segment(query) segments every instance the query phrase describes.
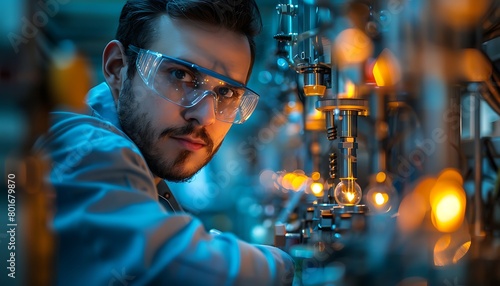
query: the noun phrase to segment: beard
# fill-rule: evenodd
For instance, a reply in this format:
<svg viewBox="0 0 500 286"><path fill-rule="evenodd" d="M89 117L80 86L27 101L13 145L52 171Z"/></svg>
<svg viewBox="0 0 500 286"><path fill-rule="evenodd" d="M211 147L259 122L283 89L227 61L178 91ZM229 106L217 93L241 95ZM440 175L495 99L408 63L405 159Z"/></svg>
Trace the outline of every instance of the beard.
<svg viewBox="0 0 500 286"><path fill-rule="evenodd" d="M133 91L138 91L144 94L144 96L151 96L144 90L132 89L131 79L126 79L123 89L120 93L117 106L119 121L122 129L137 146L141 152L149 168L154 175L163 179L174 182L187 182L210 161L219 149L222 142L214 149L214 144L207 132L205 128L200 129L196 129L196 125L191 121L183 126L177 127L171 126L167 127L157 134L152 126L152 120L148 119L148 112L139 113L140 102L137 99L138 95ZM185 135L190 135L201 139L206 143L207 157L200 163L198 167L188 171L185 167L193 152L184 150L175 155L173 159L166 159L163 150L154 144L166 139L170 136L182 136Z"/></svg>

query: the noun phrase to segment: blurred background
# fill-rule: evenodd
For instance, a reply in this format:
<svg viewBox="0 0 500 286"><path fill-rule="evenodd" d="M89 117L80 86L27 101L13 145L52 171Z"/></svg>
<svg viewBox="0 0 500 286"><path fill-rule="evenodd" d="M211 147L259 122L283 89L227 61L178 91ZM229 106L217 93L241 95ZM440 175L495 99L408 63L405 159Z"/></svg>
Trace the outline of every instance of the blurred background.
<svg viewBox="0 0 500 286"><path fill-rule="evenodd" d="M183 206L202 220L206 227L232 232L248 242L278 245L293 255L301 266L298 281L306 285L496 285L500 280L499 248L500 198L498 175L500 144L500 0L421 1L403 0L304 0L278 1L258 0L265 28L257 39L257 57L249 86L261 95L257 110L245 124L233 126L215 159L188 183L170 185ZM30 155L29 149L34 140L47 129L47 113L58 106L80 107L89 88L102 82L101 59L103 47L114 37L120 12L125 0L6 0L0 12L0 85L1 148L4 173L17 172L19 218L26 221L18 237L26 240L20 256L27 269L39 269L26 283L40 285L50 280L51 252L55 244L46 224L52 214L50 193L40 182L49 166ZM357 193L359 200L353 203L340 202L337 192ZM9 239L6 228L0 235L1 245ZM46 269L40 268L40 261L47 261Z"/></svg>

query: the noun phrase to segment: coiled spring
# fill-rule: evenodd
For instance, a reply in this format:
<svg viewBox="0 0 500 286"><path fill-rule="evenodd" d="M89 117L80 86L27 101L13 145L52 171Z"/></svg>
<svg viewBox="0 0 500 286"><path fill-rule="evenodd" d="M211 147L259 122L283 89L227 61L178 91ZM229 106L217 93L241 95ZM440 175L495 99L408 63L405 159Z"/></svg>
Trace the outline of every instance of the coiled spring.
<svg viewBox="0 0 500 286"><path fill-rule="evenodd" d="M332 183L337 176L337 154L333 152L329 154L329 179Z"/></svg>

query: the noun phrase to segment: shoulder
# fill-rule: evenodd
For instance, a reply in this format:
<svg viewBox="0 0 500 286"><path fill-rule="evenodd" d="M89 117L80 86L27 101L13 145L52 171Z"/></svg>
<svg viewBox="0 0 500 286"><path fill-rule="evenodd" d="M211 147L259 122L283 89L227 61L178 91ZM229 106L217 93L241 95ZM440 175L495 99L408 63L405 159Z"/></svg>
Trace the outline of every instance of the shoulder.
<svg viewBox="0 0 500 286"><path fill-rule="evenodd" d="M122 185L133 186L137 189L149 189L154 186L153 177L140 151L133 141L122 131L110 123L98 117L68 112L53 112L51 127L46 135L39 139L36 145L35 151L41 153L44 158L51 163L50 180L52 184L77 184L103 181L117 186Z"/></svg>
<svg viewBox="0 0 500 286"><path fill-rule="evenodd" d="M73 149L78 146L100 148L113 148L120 147L129 148L139 152L133 141L121 130L115 126L99 117L65 111L51 112L51 127L47 133L38 140L36 147L39 149L57 149L66 148Z"/></svg>

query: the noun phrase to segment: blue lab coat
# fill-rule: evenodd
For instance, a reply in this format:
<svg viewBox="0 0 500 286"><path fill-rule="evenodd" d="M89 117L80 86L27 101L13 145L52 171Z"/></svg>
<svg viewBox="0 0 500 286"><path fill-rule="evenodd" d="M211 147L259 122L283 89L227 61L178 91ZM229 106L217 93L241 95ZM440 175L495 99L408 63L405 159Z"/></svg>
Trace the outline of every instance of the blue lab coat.
<svg viewBox="0 0 500 286"><path fill-rule="evenodd" d="M89 109L87 114L80 114L68 111L53 112L51 127L48 133L37 142L36 148L51 164L48 180L56 195L53 225L57 241L56 262L56 281L58 285L250 285L284 285L293 283L293 262L287 254L274 247L246 243L230 233L214 234L206 232L200 220L185 213L166 208L158 199L158 189L171 200L169 205L176 205L164 181L155 187L154 178L137 146L121 129L110 90L105 82L90 90L87 99Z"/></svg>

